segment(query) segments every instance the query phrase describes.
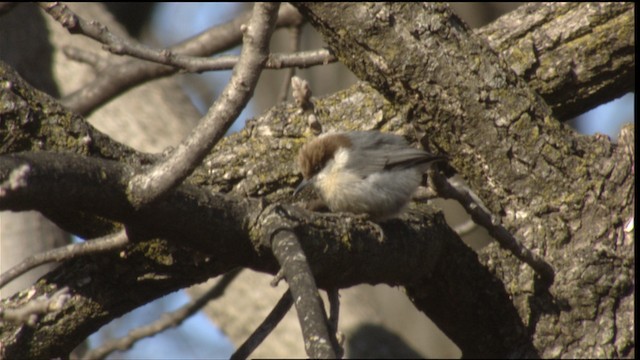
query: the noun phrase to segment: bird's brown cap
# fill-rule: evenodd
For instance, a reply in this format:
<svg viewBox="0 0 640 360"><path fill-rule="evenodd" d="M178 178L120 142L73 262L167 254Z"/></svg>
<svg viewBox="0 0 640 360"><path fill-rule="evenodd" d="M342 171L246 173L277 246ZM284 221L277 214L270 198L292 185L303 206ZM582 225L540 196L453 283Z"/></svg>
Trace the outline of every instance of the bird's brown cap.
<svg viewBox="0 0 640 360"><path fill-rule="evenodd" d="M337 133L335 134L328 134L317 138L304 145L299 151L297 161L303 177L308 180L322 170L326 163L333 158L334 154L339 148L344 147L348 148L352 146L350 139L345 135L341 133Z"/></svg>

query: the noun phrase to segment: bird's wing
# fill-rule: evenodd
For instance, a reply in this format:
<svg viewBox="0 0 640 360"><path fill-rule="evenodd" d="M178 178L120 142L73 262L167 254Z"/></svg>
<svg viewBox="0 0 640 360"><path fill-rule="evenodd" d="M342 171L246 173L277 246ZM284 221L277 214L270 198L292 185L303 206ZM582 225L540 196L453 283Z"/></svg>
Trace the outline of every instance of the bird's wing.
<svg viewBox="0 0 640 360"><path fill-rule="evenodd" d="M349 157L347 167L361 177L364 178L374 173L379 172L390 171L396 169L405 169L415 167L421 172L426 171L430 163L437 161L447 160L442 156L436 156L428 153L423 150L407 147L406 145L398 146L391 146L387 145L377 149L366 149L359 151L356 155L352 152Z"/></svg>
<svg viewBox="0 0 640 360"><path fill-rule="evenodd" d="M404 169L414 167L418 167L420 171L426 171L428 164L434 161L441 161L447 158L443 156L433 155L421 149L413 148L401 137L395 134L375 132L352 132L348 135L354 147L360 150L355 154L351 152L347 166L364 178L376 172L387 171L394 169Z"/></svg>
<svg viewBox="0 0 640 360"><path fill-rule="evenodd" d="M385 155L387 160L385 166L385 170L388 170L396 168L402 168L419 167L431 163L431 162L445 159L444 157L430 154L423 150L414 148L397 148L395 149L389 149ZM422 170L426 170L425 166Z"/></svg>
<svg viewBox="0 0 640 360"><path fill-rule="evenodd" d="M348 137L355 147L366 150L371 149L379 149L388 146L409 146L407 142L400 136L389 133L383 133L375 131L355 131L353 132L343 133L348 136Z"/></svg>

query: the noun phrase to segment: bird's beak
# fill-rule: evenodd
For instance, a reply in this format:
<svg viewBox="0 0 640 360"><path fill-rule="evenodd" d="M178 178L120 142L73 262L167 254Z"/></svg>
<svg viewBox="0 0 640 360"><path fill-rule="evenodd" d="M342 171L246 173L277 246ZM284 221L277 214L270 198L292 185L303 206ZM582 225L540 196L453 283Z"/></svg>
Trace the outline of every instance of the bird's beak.
<svg viewBox="0 0 640 360"><path fill-rule="evenodd" d="M313 178L309 179L303 179L299 185L298 185L294 191L293 195L294 197L307 186L313 183Z"/></svg>

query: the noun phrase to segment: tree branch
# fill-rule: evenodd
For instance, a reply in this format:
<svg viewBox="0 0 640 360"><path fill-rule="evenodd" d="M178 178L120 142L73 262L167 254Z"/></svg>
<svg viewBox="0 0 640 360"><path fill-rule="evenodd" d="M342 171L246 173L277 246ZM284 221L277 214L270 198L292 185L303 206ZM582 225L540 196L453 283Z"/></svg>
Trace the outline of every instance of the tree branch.
<svg viewBox="0 0 640 360"><path fill-rule="evenodd" d="M128 55L140 59L171 66L190 72L199 72L215 70L230 70L239 62L239 56L219 56L213 59L206 57L183 55L174 52L169 49L154 49L130 39L118 36L109 31L107 27L96 21L87 21L70 10L66 5L59 3L40 3L40 6L71 33L84 35L103 44L105 49L116 55ZM318 50L295 54L271 54L264 68L278 69L286 67L307 67L337 61L325 50ZM71 54L78 55L77 49Z"/></svg>
<svg viewBox="0 0 640 360"><path fill-rule="evenodd" d="M49 297L59 289L69 288L69 298L53 316L42 317L31 327L26 329L19 325L8 323L0 323L0 336L3 346L0 351L5 358L49 358L66 356L91 334L112 320L155 299L182 288L202 281L230 270L216 261L206 261L202 258L194 258L194 253L158 240L131 244L117 254L106 253L99 256L92 255L65 262L34 284L27 292L37 297L44 296ZM11 307L20 307L25 297L19 293L7 299L3 299L3 304L11 304Z"/></svg>
<svg viewBox="0 0 640 360"><path fill-rule="evenodd" d="M336 352L332 345L337 343L331 339L333 334L327 329L329 325L322 301L319 295L314 278L304 253L292 229L281 227L273 231L269 242L274 254L280 265L289 286L296 308L305 344L305 349L310 358L336 358Z"/></svg>
<svg viewBox="0 0 640 360"><path fill-rule="evenodd" d="M1 153L33 150L64 151L122 161L128 165L111 166L111 162L98 161L85 173L80 165L70 168L79 187L64 184L73 177L40 178L39 167L56 175L65 172L55 168L56 160L70 155L58 155L29 163L28 185L9 192L14 202L1 198L0 206L18 209L32 207L59 213L61 208L94 210L130 225L136 238L157 233L171 242L201 250L209 261L206 269L193 264L194 251L157 253L144 251L168 242L139 242L128 247L124 258L99 257L101 266L96 269L96 258L68 261L37 284L39 293L51 293L52 284L68 284L83 291L73 295L75 314L64 313L59 324L36 324L34 331L15 340L16 329L7 324L0 325L5 357L57 357L88 333L122 313L167 292L227 271L232 264L242 263L264 271L275 272L275 259L264 259L265 249L256 251L248 234L269 234L253 230L267 214L294 218L319 286L347 286L360 282L405 284L416 305L436 321L460 346L466 355L507 354L551 357L568 356L627 356L634 348L632 314L634 268L632 236L623 227L633 215L633 146L633 128L626 130L617 147L603 138L574 136L550 119L522 116L513 124L508 116L493 116L506 109L528 108L527 97L502 100L502 95L523 94L523 86L487 94L492 112L474 111L478 92L467 90L464 80L478 74L465 65L459 91L440 98L442 82L447 83L447 77L432 79L429 90L402 109L389 105L364 84L314 103L326 128L380 129L412 135L416 133L405 121L428 113L460 130L451 132L429 129L431 146L451 145L457 169L472 179L490 208L530 244L560 272L548 294L537 289L530 270L495 248L480 254L483 266L467 247L453 248L455 237L439 222L443 219L411 214L402 222L389 224L384 233L392 238L381 241L370 227L356 219L342 220L300 213L285 205L267 208L251 200L243 203L239 197L260 196L268 203L287 203L293 186L299 179L291 160L306 128L306 118L288 106L277 107L260 119L248 123L246 130L221 142L200 168L168 197L176 202L159 203L144 212L135 212L119 200L126 199L121 172L152 160L114 143L47 100L33 100L35 93L1 66L3 118L0 123ZM427 58L430 67L458 63L438 56L449 54L449 48L437 48L435 56L423 55L416 64L406 49L388 52L405 54L405 68L418 67L416 81L403 89L424 91L418 79L431 72L418 66ZM368 69L381 77L396 92L397 68L377 69L384 56ZM0 183L25 163L1 157ZM105 198L106 188L98 190L103 170L109 178L104 184L115 184L115 197ZM226 261L237 247L246 259ZM487 80L505 80L502 67ZM450 294L445 300L429 300L429 294ZM504 125L485 131L475 128L487 124ZM125 269L114 278L112 270L107 277L103 269ZM132 297L111 299L114 293L130 293ZM436 29L450 29L436 18L428 25L443 25ZM436 105L428 111L418 111L424 103ZM217 191L230 192L230 197L211 195ZM467 56L465 51L451 50L454 55ZM69 228L81 228L77 218ZM435 233L424 230L427 225L436 227ZM335 240L348 238L348 246ZM440 67L435 75L449 73ZM512 183L504 179L515 172ZM461 29L453 17L453 29ZM431 120L417 119L435 127ZM405 41L385 42L397 46ZM503 147L511 140L516 147ZM557 136L546 136L559 128ZM355 44L363 42L369 30ZM177 265L166 265L169 258ZM397 263L408 264L397 270ZM499 191L513 185L509 192Z"/></svg>
<svg viewBox="0 0 640 360"><path fill-rule="evenodd" d="M432 171L429 176L439 196L446 199L454 199L461 205L470 216L475 223L485 228L494 239L499 243L501 247L510 251L513 255L533 268L540 277L545 286L551 285L555 276L554 269L540 256L532 252L520 243L515 237L499 224L487 209L468 191L455 186L442 174L436 171Z"/></svg>
<svg viewBox="0 0 640 360"><path fill-rule="evenodd" d="M34 299L31 299L22 306L18 308L8 308L0 307L0 320L8 321L22 325L34 326L40 316L59 311L69 299L69 289L65 287L57 291L49 296L48 294Z"/></svg>
<svg viewBox="0 0 640 360"><path fill-rule="evenodd" d="M210 301L222 296L228 285L234 280L241 270L237 269L224 274L220 280L208 291L188 303L172 313L165 314L158 320L148 325L133 330L125 337L108 342L86 353L84 356L89 359L103 359L114 351L130 349L136 342L144 338L152 336L172 327L176 327L182 324L188 318L200 310Z"/></svg>
<svg viewBox="0 0 640 360"><path fill-rule="evenodd" d="M4 287L5 285L19 276L36 267L51 262L58 262L71 259L89 254L95 254L107 251L111 251L122 248L128 243L128 239L124 231L119 231L118 233L100 238L91 240L78 244L72 244L59 248L54 249L43 253L30 256L14 267L0 274L0 288Z"/></svg>
<svg viewBox="0 0 640 360"><path fill-rule="evenodd" d="M248 358L251 354L264 340L284 317L293 305L293 301L290 290L287 290L266 318L250 336L230 357L231 360L240 360Z"/></svg>
<svg viewBox="0 0 640 360"><path fill-rule="evenodd" d="M173 67L146 62L137 59L133 59L126 62L114 64L100 73L96 80L62 99L61 103L66 107L80 114L87 115L104 103L127 90L146 81L174 74L179 71ZM211 28L169 49L173 53L184 55L199 56L206 56L227 50L239 44L242 39L241 25L247 23L251 13L245 13L226 23ZM279 14L276 24L277 27L285 27L299 24L302 20L298 12L289 6L282 6L282 10Z"/></svg>
<svg viewBox="0 0 640 360"><path fill-rule="evenodd" d="M487 40L492 48L498 52L514 71L526 81L532 89L542 96L552 109L555 117L560 120L569 120L599 105L613 100L635 89L635 59L634 18L635 8L633 3L574 3L528 3L501 17L492 23L476 31L477 35Z"/></svg>
<svg viewBox="0 0 640 360"><path fill-rule="evenodd" d="M291 206L275 205L265 207L257 200L240 199L199 189L189 184L183 184L159 201L140 211L133 210L126 198L127 167L119 163L66 154L37 153L0 156L0 179L4 179L17 167L27 164L31 170L26 186L10 193L0 199L0 208L16 210L37 209L44 212L49 208L86 212L126 224L128 236L135 241L118 254L102 254L97 262L93 256L65 262L35 285L38 295L66 286L74 290L69 308L83 308L87 311L63 312L67 320L56 319L65 326L53 326L49 323L38 323L29 336L0 326L6 357L42 357L61 356L72 349L85 337L112 319L166 293L191 285L239 266L275 273L277 265L269 250L260 246L263 239L270 237L274 224L292 224L296 235L305 240L302 245L304 253L313 254L309 259L314 276L321 287L340 288L363 282L396 284L408 282L420 273L428 272L437 260L441 243L455 238L442 219L429 214L413 213L415 217L385 225L382 235L377 227L361 219L330 216L316 216ZM415 265L389 269L380 264L407 261L407 253L416 258L408 262ZM48 342L32 342L33 336L48 338ZM169 242L144 240L160 236ZM125 293L127 297L113 297L114 293ZM112 273L114 268L119 269L116 276ZM357 272L350 271L355 265Z"/></svg>
<svg viewBox="0 0 640 360"><path fill-rule="evenodd" d="M263 69L305 68L320 65L324 65L336 62L337 60L328 50L323 49L305 51L288 53L270 53ZM202 57L183 57L183 62L187 63L185 71L196 72L230 70L239 62L239 56L229 55L223 55L214 58ZM92 65L97 69L105 68L108 64L101 58L76 47L68 46L63 49L66 56L72 59ZM164 62L165 65L175 65Z"/></svg>
<svg viewBox="0 0 640 360"><path fill-rule="evenodd" d="M187 138L164 160L143 173L133 177L129 184L129 199L135 207L140 208L154 201L160 196L184 180L222 137L246 105L251 97L268 56L269 46L269 41L276 19L279 3L272 4L258 3L254 5L254 13L248 25L243 28L245 32L240 60L235 68L231 79L217 100Z"/></svg>
<svg viewBox="0 0 640 360"><path fill-rule="evenodd" d="M452 163L491 211L496 220L529 248L540 254L556 269L573 269L568 272L560 270L549 292L539 288L530 271L494 247L482 253L482 261L505 286L516 308L487 331L502 342L488 341L479 329L463 328L471 322L487 320L486 314L494 314L496 307L483 307L488 301L460 304L436 302L416 302L463 350L463 356L519 356L523 354L546 357L569 356L599 356L588 348L586 338L601 345L600 350L611 356L629 349L599 340L617 326L603 327L591 316L592 327L577 326L585 319L584 302L575 298L575 293L588 292L591 299L612 294L607 300L588 301L592 313L603 314L608 324L616 321L615 302L627 300L632 283L626 280L621 293L611 271L627 279L631 271L628 254L616 247L610 249L611 238L623 243L623 222L611 218L612 212L626 219L632 210L632 165L619 147L603 137L587 137L576 134L553 119L547 105L491 51L445 6L426 4L323 5L325 4L295 4L324 37L338 58L360 77L373 85L397 106L403 107L426 148L435 147L449 154ZM597 275L587 279L575 275L594 268ZM454 321L462 308L467 309L465 321ZM622 193L615 194L613 183L624 186ZM604 291L594 286L601 281L607 284ZM602 247L603 253L587 252L594 247ZM486 282L475 290L481 292L489 286ZM461 289L449 289L454 297ZM525 326L525 338L517 335ZM508 309L507 303L496 308ZM510 329L507 335L499 329Z"/></svg>

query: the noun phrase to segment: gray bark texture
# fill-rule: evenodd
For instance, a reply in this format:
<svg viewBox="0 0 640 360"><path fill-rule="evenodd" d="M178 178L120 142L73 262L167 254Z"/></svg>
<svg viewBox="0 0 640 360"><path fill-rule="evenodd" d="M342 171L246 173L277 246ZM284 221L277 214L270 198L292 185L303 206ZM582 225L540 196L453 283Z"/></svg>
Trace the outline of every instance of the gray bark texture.
<svg viewBox="0 0 640 360"><path fill-rule="evenodd" d="M299 147L312 136L305 117L291 104L278 105L250 122L243 131L222 140L187 181L147 208L136 210L127 202L126 185L134 171L158 159L118 143L25 82L8 66L0 62L0 184L18 167L28 165L27 184L0 197L0 210L38 210L67 231L89 238L104 235L123 223L133 243L121 252L66 261L35 283L30 293L22 292L2 301L2 307L19 307L35 295L51 294L66 286L73 295L63 308L42 317L33 325L0 323L0 358L40 358L63 357L95 330L117 317L167 293L207 280L239 266L273 274L279 269L267 241L284 224L295 230L320 288L344 288L363 283L403 286L415 307L430 317L460 348L464 357L635 357L634 324L635 261L633 220L634 188L634 126L624 127L616 144L603 136L580 136L561 122L571 115L635 89L630 77L635 74L633 4L556 4L527 5L475 34L445 6L428 4L295 4L341 60L364 82L339 93L315 100L315 113L326 130L378 130L399 133L451 158L451 163L492 212L496 221L555 268L555 282L546 284L512 254L493 245L475 254L446 224L441 214L424 204L413 204L403 218L376 226L360 217L337 217L310 213L292 204L291 192L300 179L293 160Z"/></svg>

